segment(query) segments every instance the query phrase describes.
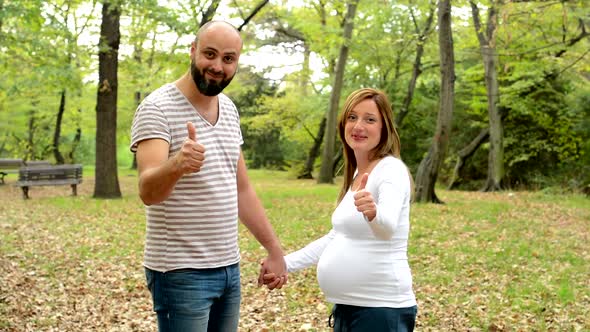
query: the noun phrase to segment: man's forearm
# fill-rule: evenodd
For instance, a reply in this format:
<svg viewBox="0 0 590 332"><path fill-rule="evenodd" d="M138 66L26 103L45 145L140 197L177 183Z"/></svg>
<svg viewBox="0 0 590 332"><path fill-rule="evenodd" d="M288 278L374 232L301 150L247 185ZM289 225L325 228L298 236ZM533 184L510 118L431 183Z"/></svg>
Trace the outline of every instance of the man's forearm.
<svg viewBox="0 0 590 332"><path fill-rule="evenodd" d="M252 187L251 187L238 194L238 203L239 217L242 222L254 236L257 240L268 252L270 256L283 256L283 252L278 238L274 232L272 227L266 216L262 205Z"/></svg>
<svg viewBox="0 0 590 332"><path fill-rule="evenodd" d="M183 175L179 168L177 167L173 158L168 160L159 166L142 171L139 177L139 193L142 200L146 205L158 204L168 198L172 192L177 182Z"/></svg>

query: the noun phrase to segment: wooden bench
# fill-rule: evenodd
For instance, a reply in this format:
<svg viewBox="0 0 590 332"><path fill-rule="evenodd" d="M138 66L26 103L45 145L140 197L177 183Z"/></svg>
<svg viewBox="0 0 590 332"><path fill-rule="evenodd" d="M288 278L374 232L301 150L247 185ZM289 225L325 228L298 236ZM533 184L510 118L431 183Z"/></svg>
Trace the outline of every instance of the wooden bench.
<svg viewBox="0 0 590 332"><path fill-rule="evenodd" d="M0 184L5 184L5 182L4 177L10 173L17 173L19 168L24 165L24 163L22 159L0 159Z"/></svg>
<svg viewBox="0 0 590 332"><path fill-rule="evenodd" d="M19 179L16 185L22 188L24 200L29 198L28 192L30 186L45 186L66 185L70 185L72 189L72 195L77 196L77 185L82 182L82 165L78 164L67 164L63 165L52 165L24 166L19 169Z"/></svg>
<svg viewBox="0 0 590 332"><path fill-rule="evenodd" d="M50 166L51 164L49 161L45 160L34 160L32 161L26 161L25 163L27 167L45 166Z"/></svg>

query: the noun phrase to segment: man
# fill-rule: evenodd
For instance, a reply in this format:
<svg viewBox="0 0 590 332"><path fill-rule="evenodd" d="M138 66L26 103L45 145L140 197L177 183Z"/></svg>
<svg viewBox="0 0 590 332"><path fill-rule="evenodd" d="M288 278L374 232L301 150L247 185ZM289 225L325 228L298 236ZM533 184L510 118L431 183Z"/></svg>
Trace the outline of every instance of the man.
<svg viewBox="0 0 590 332"><path fill-rule="evenodd" d="M190 49L191 69L175 82L167 84L150 94L138 108L133 121L131 151L136 153L139 175L139 195L146 205L147 227L144 262L148 287L151 293L160 331L236 331L238 326L240 297L240 284L238 236L238 217L269 253L258 280L261 285L264 272L284 277L267 287L281 288L288 278L281 246L248 179L246 166L240 147L243 142L239 124L239 115L233 102L221 92L232 80L236 72L242 44L239 32L228 23L213 20L200 28Z"/></svg>

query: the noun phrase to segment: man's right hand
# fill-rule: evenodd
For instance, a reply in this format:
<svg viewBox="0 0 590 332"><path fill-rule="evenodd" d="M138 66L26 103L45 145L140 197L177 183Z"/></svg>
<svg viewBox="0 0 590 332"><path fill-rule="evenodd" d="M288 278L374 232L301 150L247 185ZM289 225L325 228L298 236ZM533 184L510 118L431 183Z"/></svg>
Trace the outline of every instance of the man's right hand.
<svg viewBox="0 0 590 332"><path fill-rule="evenodd" d="M177 165L183 174L188 174L190 173L199 172L204 162L205 156L205 147L197 142L196 133L196 129L192 122L187 122L188 137L185 141L175 157Z"/></svg>
<svg viewBox="0 0 590 332"><path fill-rule="evenodd" d="M286 264L283 257L281 264L282 266L282 274L278 275L274 272L271 272L270 265L272 265L268 256L267 258L261 261L260 264L261 265L260 269L258 282L258 286L266 285L269 290L280 289L287 283L288 279L288 274L286 271Z"/></svg>

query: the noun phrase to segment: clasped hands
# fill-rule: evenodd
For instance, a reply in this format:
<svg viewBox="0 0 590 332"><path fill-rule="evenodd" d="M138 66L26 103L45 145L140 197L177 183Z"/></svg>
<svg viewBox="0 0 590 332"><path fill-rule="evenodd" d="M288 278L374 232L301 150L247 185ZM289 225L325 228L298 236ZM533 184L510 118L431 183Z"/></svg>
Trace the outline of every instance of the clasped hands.
<svg viewBox="0 0 590 332"><path fill-rule="evenodd" d="M258 281L258 286L266 285L269 290L280 289L286 284L288 279L288 275L284 258L281 256L274 257L269 255L268 257L260 262L260 271Z"/></svg>

